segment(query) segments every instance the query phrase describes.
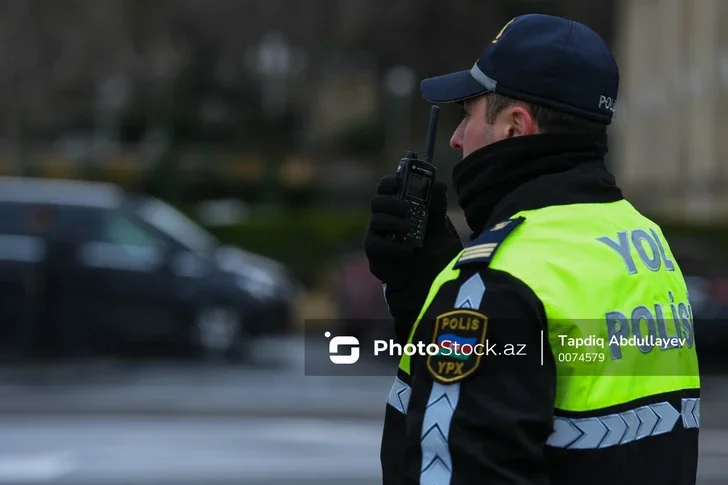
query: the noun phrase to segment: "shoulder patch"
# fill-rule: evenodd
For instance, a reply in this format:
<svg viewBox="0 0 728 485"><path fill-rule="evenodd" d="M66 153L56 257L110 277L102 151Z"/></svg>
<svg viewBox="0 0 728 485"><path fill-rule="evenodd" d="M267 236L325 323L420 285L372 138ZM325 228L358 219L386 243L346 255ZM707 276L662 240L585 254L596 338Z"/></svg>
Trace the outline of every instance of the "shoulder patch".
<svg viewBox="0 0 728 485"><path fill-rule="evenodd" d="M455 269L471 263L489 263L497 249L513 230L525 220L524 216L501 222L487 229L474 240L469 247L463 251L454 266Z"/></svg>
<svg viewBox="0 0 728 485"><path fill-rule="evenodd" d="M467 309L456 309L438 315L435 319L432 343L440 349L436 354L428 352L426 367L434 379L442 383L448 384L460 381L474 372L480 365L487 331L488 317L482 313Z"/></svg>

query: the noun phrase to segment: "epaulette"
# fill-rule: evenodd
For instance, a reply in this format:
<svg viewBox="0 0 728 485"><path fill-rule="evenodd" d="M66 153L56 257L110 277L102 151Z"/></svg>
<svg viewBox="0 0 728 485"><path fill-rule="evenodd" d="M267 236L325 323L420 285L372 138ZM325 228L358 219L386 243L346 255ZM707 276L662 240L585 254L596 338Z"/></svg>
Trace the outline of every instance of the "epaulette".
<svg viewBox="0 0 728 485"><path fill-rule="evenodd" d="M473 263L490 263L497 249L519 224L526 220L524 217L518 217L501 222L487 229L474 240L461 254L454 266L456 269L465 265Z"/></svg>

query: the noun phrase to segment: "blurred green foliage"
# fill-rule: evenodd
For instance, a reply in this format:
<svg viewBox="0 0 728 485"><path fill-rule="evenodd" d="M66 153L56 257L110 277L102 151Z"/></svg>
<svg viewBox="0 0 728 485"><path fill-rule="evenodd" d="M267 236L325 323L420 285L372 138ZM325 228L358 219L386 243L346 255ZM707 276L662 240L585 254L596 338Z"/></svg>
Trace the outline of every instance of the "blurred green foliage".
<svg viewBox="0 0 728 485"><path fill-rule="evenodd" d="M365 209L360 210L311 210L292 212L284 212L274 217L262 215L256 216L241 225L206 228L223 242L275 259L287 265L295 276L305 285L310 286L318 284L325 269L336 264L338 258L351 251L362 251L361 245L370 213ZM728 250L728 227L673 223L662 224L664 232L669 236L674 235L689 236L711 241Z"/></svg>
<svg viewBox="0 0 728 485"><path fill-rule="evenodd" d="M335 138L334 148L339 151L351 155L376 155L381 153L385 149L386 141L386 126L383 120L376 118L373 118L359 122L351 124L341 131Z"/></svg>
<svg viewBox="0 0 728 485"><path fill-rule="evenodd" d="M318 282L323 270L345 252L360 248L370 213L366 210L349 210L343 211L319 210L310 211L285 212L274 217L262 215L256 216L241 224L230 226L207 227L221 242L238 246L246 250L266 256L286 264L297 278L304 284L310 286Z"/></svg>

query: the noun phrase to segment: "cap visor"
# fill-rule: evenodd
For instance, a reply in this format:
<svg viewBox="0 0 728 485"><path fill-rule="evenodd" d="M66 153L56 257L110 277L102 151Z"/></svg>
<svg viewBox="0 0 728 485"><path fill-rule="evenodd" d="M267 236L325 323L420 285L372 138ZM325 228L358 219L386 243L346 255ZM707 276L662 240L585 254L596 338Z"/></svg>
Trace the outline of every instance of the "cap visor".
<svg viewBox="0 0 728 485"><path fill-rule="evenodd" d="M469 70L465 70L441 76L424 79L421 83L420 87L422 96L429 102L438 103L451 103L460 101L486 93L489 91L476 81L473 78Z"/></svg>

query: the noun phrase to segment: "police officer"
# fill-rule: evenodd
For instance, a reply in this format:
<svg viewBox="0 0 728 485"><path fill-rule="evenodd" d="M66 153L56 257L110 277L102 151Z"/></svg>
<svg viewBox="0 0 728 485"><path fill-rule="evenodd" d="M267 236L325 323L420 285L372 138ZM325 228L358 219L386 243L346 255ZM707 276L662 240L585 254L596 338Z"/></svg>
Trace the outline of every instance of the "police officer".
<svg viewBox="0 0 728 485"><path fill-rule="evenodd" d="M435 185L425 247L417 252L400 240L407 230L406 205L395 196L399 182L394 176L383 179L372 205L372 216L364 243L372 273L382 281L399 342L420 343L425 352L403 357L387 403L381 455L384 485L407 484L437 485L696 484L700 389L691 309L683 276L659 227L627 202L603 162L607 149L606 130L614 114L619 78L617 64L603 40L588 27L572 21L545 15L525 15L508 22L471 69L422 81L422 96L433 103L458 103L465 113L449 144L464 156L453 172L454 187L473 236L467 248L462 249L447 217L444 184Z"/></svg>

